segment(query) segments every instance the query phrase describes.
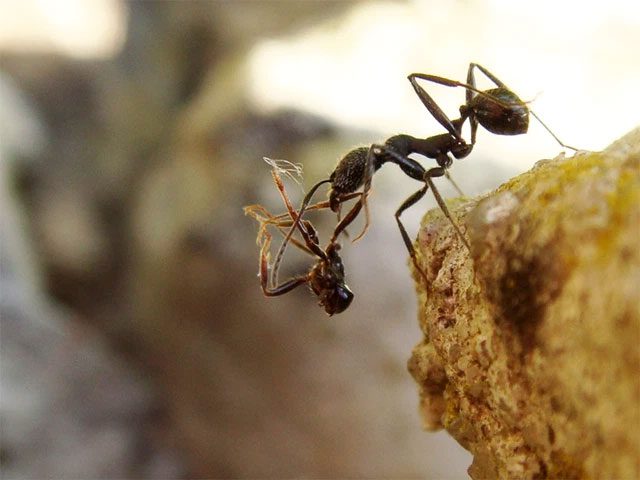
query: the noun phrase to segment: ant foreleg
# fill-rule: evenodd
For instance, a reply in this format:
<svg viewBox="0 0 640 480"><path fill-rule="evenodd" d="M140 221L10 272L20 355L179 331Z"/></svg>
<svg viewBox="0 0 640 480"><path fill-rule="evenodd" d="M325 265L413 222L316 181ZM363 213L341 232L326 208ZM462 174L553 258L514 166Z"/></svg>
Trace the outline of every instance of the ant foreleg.
<svg viewBox="0 0 640 480"><path fill-rule="evenodd" d="M453 136L459 141L463 141L460 130L454 126L451 120L427 92L417 83L416 78L423 78L424 80L425 75L416 73L412 73L407 77L417 95L423 104L435 119ZM447 82L447 83L442 83L448 86L457 86L449 83L453 81L440 77L434 77L429 75L431 81L436 81L431 78L442 80L437 82L438 83Z"/></svg>
<svg viewBox="0 0 640 480"><path fill-rule="evenodd" d="M422 102L435 119L453 136L459 141L463 141L461 134L462 125L467 117L464 117L457 121L452 121L442 110L424 88L419 85L416 79L420 79L445 86L452 87L461 87L467 89L467 98L472 92L489 99L500 106L509 107L508 104L493 96L476 88L474 84L465 83L443 77L428 74L412 73L408 77L416 93Z"/></svg>

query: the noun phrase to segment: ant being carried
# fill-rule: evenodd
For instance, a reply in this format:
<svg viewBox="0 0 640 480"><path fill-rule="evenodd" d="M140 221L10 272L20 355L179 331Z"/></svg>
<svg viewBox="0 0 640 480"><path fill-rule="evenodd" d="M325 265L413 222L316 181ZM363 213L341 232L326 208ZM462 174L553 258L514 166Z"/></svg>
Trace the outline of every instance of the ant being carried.
<svg viewBox="0 0 640 480"><path fill-rule="evenodd" d="M354 149L343 157L329 177L315 184L306 195L299 210L290 216L292 222L276 257L273 268L276 273L287 245L293 234L303 223L302 218L307 209L329 208L340 216L341 204L350 199L359 198L339 224L334 233L334 239L355 219L364 206L365 221L362 231L354 238L354 242L362 237L368 229L369 215L367 201L373 174L387 162L395 163L410 177L423 183L423 187L408 197L395 212L395 218L403 240L417 270L424 276L424 272L418 266L412 242L400 218L403 212L420 200L430 187L440 208L451 222L463 244L469 249L468 242L451 214L433 182L433 178L444 176L450 179L448 169L455 160L469 156L475 144L478 125L497 135L517 135L527 133L529 124L529 114L533 115L562 147L578 150L563 143L526 104L498 78L481 65L470 63L466 83L428 74L412 73L408 78L418 97L429 112L447 132L426 138L417 138L403 134L392 136L383 143ZM459 108L460 118L451 120L421 85L418 80L430 82L449 87L463 87L466 91L465 104ZM330 184L329 201L310 206L313 195L324 184ZM497 86L483 91L476 88L475 77L476 68ZM409 157L413 153L435 160L438 166L426 169L415 159ZM462 136L462 128L468 119L471 138L469 144Z"/></svg>
<svg viewBox="0 0 640 480"><path fill-rule="evenodd" d="M266 159L272 166L272 177L287 210L284 214L274 215L262 206L257 204L245 207L244 212L258 221L260 225L257 240L260 247L260 263L259 274L261 286L265 296L277 296L285 294L299 286L307 284L318 298L320 304L329 315L343 312L350 304L354 295L346 284L343 264L339 252L341 246L337 242L337 238L344 228L341 221L336 228L326 248L321 248L316 229L308 220L300 219L297 211L293 208L280 175L281 172L289 174L274 162ZM317 261L306 274L297 276L278 284L278 274L279 264L269 267L270 247L272 237L268 230L268 226L275 226L285 237L283 245L291 243L309 255L317 257ZM293 237L293 229L286 233L284 229L291 228L293 224L302 238L302 242ZM308 207L308 209L327 208L327 205L321 203Z"/></svg>

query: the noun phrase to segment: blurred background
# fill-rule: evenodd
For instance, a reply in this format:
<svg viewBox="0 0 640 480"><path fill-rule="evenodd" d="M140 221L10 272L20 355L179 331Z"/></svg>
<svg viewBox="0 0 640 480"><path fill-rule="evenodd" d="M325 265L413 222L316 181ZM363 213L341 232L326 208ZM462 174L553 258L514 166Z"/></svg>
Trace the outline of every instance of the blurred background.
<svg viewBox="0 0 640 480"><path fill-rule="evenodd" d="M116 0L0 0L0 316L1 430L0 463L3 478L340 478L464 478L472 457L445 434L423 432L417 410L418 394L405 366L413 346L421 340L406 253L392 213L419 186L390 165L377 173L371 198L372 226L360 243L343 242L348 281L356 297L347 313L328 318L305 288L271 300L262 297L257 278L256 224L242 214L242 206L257 202L276 212L282 209L263 156L303 163L306 187L329 174L342 153L401 132L423 137L443 132L415 96L405 76L420 71L464 81L469 61L482 63L521 96L566 144L597 151L638 124L640 5L637 1L582 2L483 0L392 2L253 1L249 2L124 2ZM527 136L499 137L482 130L472 156L455 163L451 173L469 196L485 192L544 158L554 158L562 149L534 120ZM427 85L430 92L453 118L464 98L464 90ZM402 216L412 236L433 200L425 199ZM283 276L307 271L311 259L294 255L286 258ZM325 215L316 219L325 239L335 218ZM298 203L303 192L293 183L289 194ZM454 196L448 184L440 182L443 195ZM478 76L480 88L491 86Z"/></svg>

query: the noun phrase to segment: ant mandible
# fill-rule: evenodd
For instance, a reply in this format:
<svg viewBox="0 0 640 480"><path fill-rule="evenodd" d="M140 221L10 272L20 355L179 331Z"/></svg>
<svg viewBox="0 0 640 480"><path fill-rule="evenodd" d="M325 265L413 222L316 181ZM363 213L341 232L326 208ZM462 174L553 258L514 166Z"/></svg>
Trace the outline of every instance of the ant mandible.
<svg viewBox="0 0 640 480"><path fill-rule="evenodd" d="M293 207L286 192L284 184L278 172L278 168L274 165L272 177L287 210L287 214L273 215L261 205L250 205L243 210L259 222L258 242L261 246L259 275L262 290L265 296L277 296L285 294L306 283L318 298L320 304L330 316L342 312L348 308L354 296L345 281L344 265L338 252L342 246L336 240L345 227L340 221L324 251L320 246L316 228L307 220L300 219L299 213ZM277 277L279 265L274 265L269 273L269 253L272 236L267 229L267 225L275 225L285 236L285 244L290 242L310 255L317 257L317 261L307 274L297 276L278 284ZM293 227L300 233L304 243L292 237L293 229L285 235L284 228ZM308 208L326 208L322 203Z"/></svg>
<svg viewBox="0 0 640 480"><path fill-rule="evenodd" d="M483 66L470 62L466 83L428 74L412 73L408 78L418 97L429 112L448 132L422 139L403 134L390 137L382 144L374 144L369 147L359 147L349 152L342 158L329 178L322 180L313 186L305 197L287 239L297 227L313 195L320 186L326 183L330 184L328 207L339 215L341 204L354 196L355 192L362 186L362 191L355 194L359 199L340 224L342 231L354 219L364 206L365 212L365 223L361 232L353 241L362 237L368 228L369 216L367 201L373 174L387 162L395 163L411 178L426 183L423 187L407 198L395 212L395 218L403 240L416 268L424 275L418 266L412 242L400 218L403 212L421 199L430 187L440 208L451 222L463 244L469 248L467 241L431 179L444 176L450 179L447 169L453 164L453 158L460 159L469 155L475 144L478 125L497 135L519 135L527 132L530 112L562 147L578 150L563 143L521 99L500 80ZM422 80L450 87L461 87L466 89L466 102L459 109L460 117L454 120L450 119L421 85L417 81ZM476 88L474 69L480 70L497 87L483 91ZM434 159L439 166L427 170L416 160L409 157L413 153ZM471 140L468 144L462 136L462 127L468 119L470 123ZM285 239L279 250L274 264L277 269L287 244Z"/></svg>

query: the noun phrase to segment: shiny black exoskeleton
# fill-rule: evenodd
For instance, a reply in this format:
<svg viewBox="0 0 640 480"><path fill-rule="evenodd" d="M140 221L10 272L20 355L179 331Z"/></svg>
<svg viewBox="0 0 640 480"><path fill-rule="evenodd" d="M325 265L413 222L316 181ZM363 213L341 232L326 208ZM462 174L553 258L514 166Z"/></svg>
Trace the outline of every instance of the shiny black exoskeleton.
<svg viewBox="0 0 640 480"><path fill-rule="evenodd" d="M272 216L262 205L254 205L245 207L245 213L259 221L261 225L258 236L259 243L261 244L259 272L261 287L265 296L279 296L287 293L301 285L307 284L318 299L319 305L323 307L327 314L331 315L343 312L352 302L354 296L346 283L343 263L339 254L340 246L337 240L340 231L335 232L326 248L322 250L315 227L307 220L298 220L298 214L292 206L285 191L284 185L277 171L273 170L274 181L287 208L287 215ZM281 283L277 279L280 255L270 271L269 260L269 253L271 241L271 235L266 228L269 224L281 230L291 226L295 223L303 242L293 239L291 233L286 235L283 245L291 243L307 253L318 258L307 274L295 276Z"/></svg>

